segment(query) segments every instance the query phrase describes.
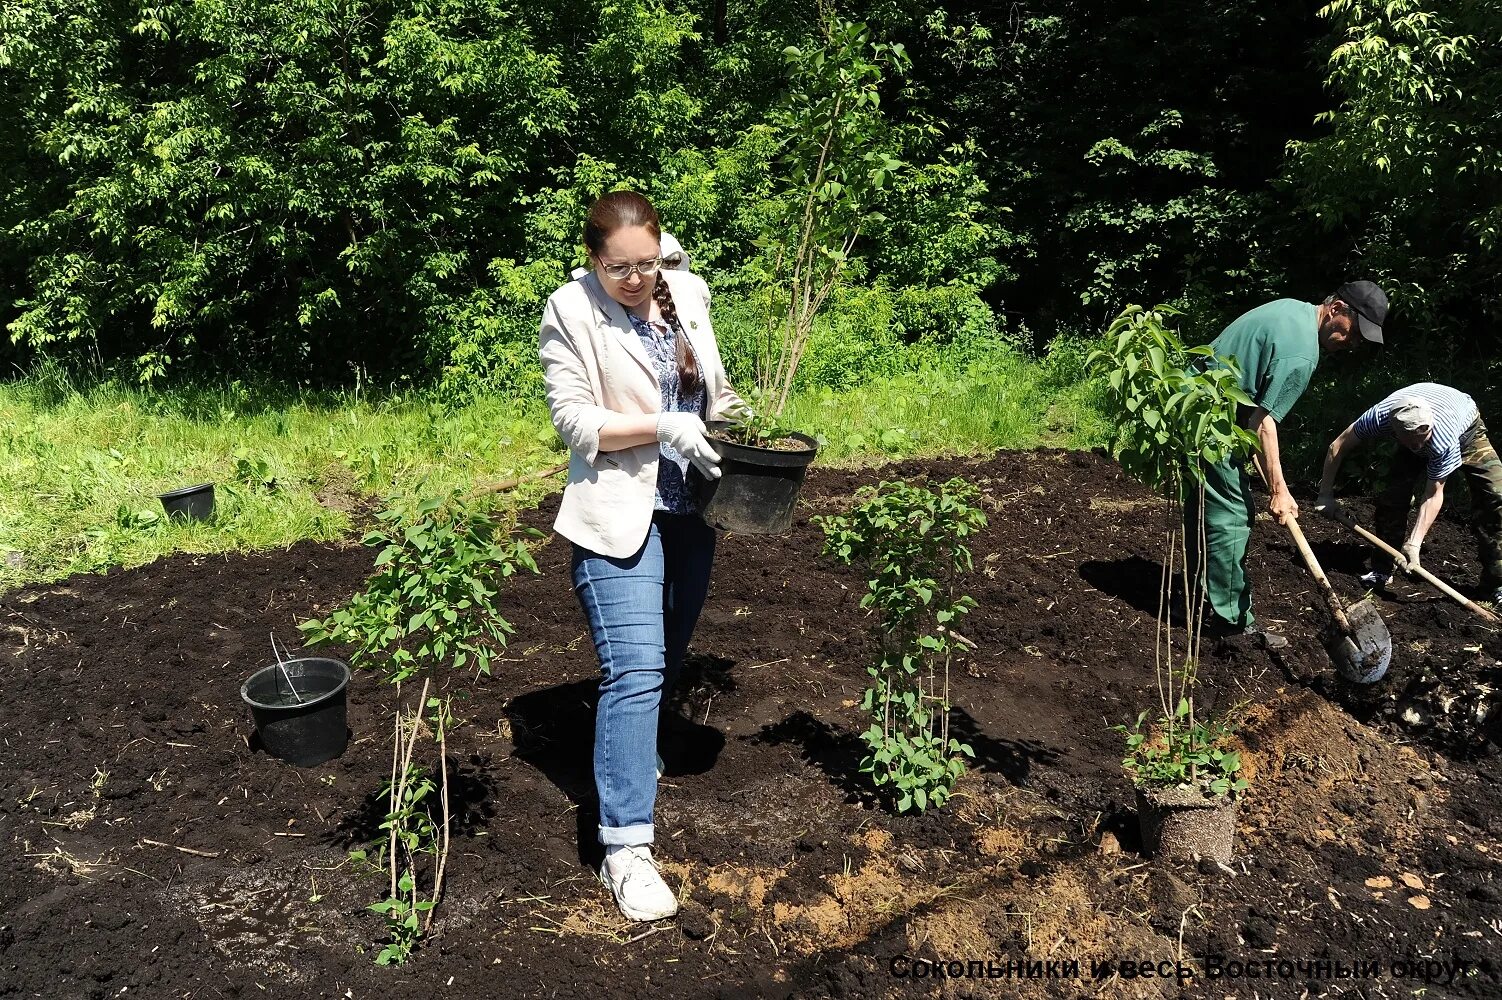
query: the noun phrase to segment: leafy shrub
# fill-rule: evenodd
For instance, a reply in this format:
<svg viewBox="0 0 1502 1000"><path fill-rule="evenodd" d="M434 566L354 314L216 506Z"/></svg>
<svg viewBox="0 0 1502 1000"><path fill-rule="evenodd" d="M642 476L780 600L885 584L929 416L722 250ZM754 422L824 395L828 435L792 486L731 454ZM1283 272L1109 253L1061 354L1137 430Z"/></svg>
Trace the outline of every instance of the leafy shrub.
<svg viewBox="0 0 1502 1000"><path fill-rule="evenodd" d="M1502 127L1495 112L1502 98L1497 39L1502 29L1502 8L1490 3L1442 3L1431 0L1394 0L1384 3L1332 0L1318 11L1337 40L1328 52L1327 84L1339 97L1339 106L1319 114L1326 129L1319 137L1293 143L1287 174L1298 190L1310 225L1345 249L1352 229L1359 235L1346 260L1383 285L1405 322L1404 354L1422 354L1436 372L1471 372L1476 388L1496 387L1495 321L1502 309Z"/></svg>
<svg viewBox="0 0 1502 1000"><path fill-rule="evenodd" d="M377 955L378 964L404 963L434 919L434 908L442 896L449 845L450 820L446 736L457 723L452 713L453 688L438 696L438 668L489 675L492 657L515 631L502 615L498 600L503 581L523 569L538 572L524 538L540 534L528 528L517 537L500 538L489 514L471 507L457 490L445 497L416 500L393 499L377 517L379 525L364 536L363 544L380 550L365 589L324 619L300 623L307 646L329 643L353 644L352 665L376 671L384 682L396 686L398 701L392 749L392 780L381 788L389 808L381 827L388 835L380 850L389 878L388 895L369 908L386 919L389 941ZM431 733L438 757L440 779L434 783L430 769L412 763L418 736ZM402 702L402 684L422 674L422 690L415 700ZM428 795L438 790L440 819L435 820ZM418 865L421 855L431 858L426 874ZM429 889L420 886L425 873Z"/></svg>
<svg viewBox="0 0 1502 1000"><path fill-rule="evenodd" d="M955 652L971 644L954 631L955 622L976 605L972 598L958 592L958 576L973 566L965 539L987 524L976 487L956 477L933 490L894 480L861 491L862 502L848 515L817 518L826 536L824 552L843 564L861 563L872 573L861 606L878 614L874 631L883 651L880 662L867 668L873 682L861 704L874 720L862 737L871 752L861 763L878 790L891 795L899 812L942 806L965 769L964 758L974 756L973 748L948 736L949 666Z"/></svg>
<svg viewBox="0 0 1502 1000"><path fill-rule="evenodd" d="M1239 793L1246 785L1235 778L1240 759L1223 747L1230 723L1202 720L1195 714L1194 691L1197 683L1204 598L1204 513L1205 465L1247 460L1257 449L1257 437L1237 422L1238 407L1253 404L1240 388L1236 359L1219 359L1209 347L1187 348L1163 323L1178 312L1162 304L1150 310L1131 305L1112 322L1100 347L1086 360L1090 370L1106 378L1108 411L1120 422L1114 448L1124 470L1167 498L1162 529L1164 545L1155 652L1159 705L1156 712L1143 712L1132 729L1117 727L1128 739L1124 768L1139 786L1185 785L1215 796ZM1168 605L1176 577L1182 583L1184 640L1176 654ZM1185 509L1196 510L1197 522L1185 525ZM1152 737L1141 727L1151 713ZM1197 554L1197 564L1190 565L1190 552Z"/></svg>
<svg viewBox="0 0 1502 1000"><path fill-rule="evenodd" d="M42 0L0 12L0 92L22 144L0 155L30 181L0 203L2 222L30 261L12 336L35 349L131 359L141 379L156 379L189 358L342 369L346 359L419 362L417 319L453 308L485 281L485 263L518 220L517 192L553 137L563 133L570 108L558 57L536 51L514 8L494 0L442 4L318 0L296 5L176 0L129 15L98 1Z"/></svg>
<svg viewBox="0 0 1502 1000"><path fill-rule="evenodd" d="M536 355L539 317L545 300L562 280L561 269L551 262L534 262L522 266L508 259L492 261L487 269L494 284L476 289L461 303L445 302L435 308L430 327L430 356L434 365L441 368L440 393L455 403L482 393L542 396L542 378Z"/></svg>

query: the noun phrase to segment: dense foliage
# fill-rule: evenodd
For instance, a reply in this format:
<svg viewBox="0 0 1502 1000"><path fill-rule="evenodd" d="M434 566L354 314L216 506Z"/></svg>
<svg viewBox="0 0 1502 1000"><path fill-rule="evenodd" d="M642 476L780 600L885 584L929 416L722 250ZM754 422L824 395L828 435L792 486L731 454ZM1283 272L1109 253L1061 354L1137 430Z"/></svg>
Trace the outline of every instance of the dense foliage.
<svg viewBox="0 0 1502 1000"><path fill-rule="evenodd" d="M1435 372L1488 342L1502 304L1498 281L1500 8L1474 0L1336 0L1322 11L1297 3L1025 1L1006 5L900 0L840 4L626 0L517 4L501 0L161 0L19 0L0 9L0 314L14 360L48 357L150 380L178 370L255 371L322 383L368 374L442 380L454 391L534 391L533 339L542 301L581 258L577 229L588 201L618 184L645 190L712 280L733 374L749 381L769 302L783 295L775 259L822 109L811 81L837 64L843 38L911 60L878 80L851 125L886 184L879 204L863 203L858 234L811 335L799 382L840 388L904 368L942 348L966 365L1004 344L1038 347L1059 335L1091 336L1128 301L1164 301L1185 310L1188 339L1207 340L1233 315L1275 294L1318 299L1346 277L1375 276L1393 292L1396 367Z"/></svg>
<svg viewBox="0 0 1502 1000"><path fill-rule="evenodd" d="M1329 60L1329 80L1341 103L1321 116L1329 132L1295 147L1293 170L1304 186L1307 209L1325 232L1345 227L1357 232L1365 267L1388 288L1403 309L1406 351L1443 373L1469 367L1477 388L1495 382L1495 332L1502 315L1502 120L1497 111L1502 99L1502 6L1477 0L1441 4L1428 0L1394 0L1380 3L1334 0L1324 10L1342 29ZM1479 354L1484 365L1477 371L1472 364Z"/></svg>

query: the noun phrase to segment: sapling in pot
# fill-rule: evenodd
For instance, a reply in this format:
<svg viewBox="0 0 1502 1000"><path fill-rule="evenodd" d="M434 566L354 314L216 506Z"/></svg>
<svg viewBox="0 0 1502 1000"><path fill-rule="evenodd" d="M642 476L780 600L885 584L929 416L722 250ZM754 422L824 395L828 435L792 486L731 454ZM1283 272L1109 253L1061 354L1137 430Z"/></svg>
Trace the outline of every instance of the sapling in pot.
<svg viewBox="0 0 1502 1000"><path fill-rule="evenodd" d="M720 478L708 481L694 470L690 478L696 489L703 518L712 526L744 534L781 534L790 529L796 502L808 468L817 453L817 443L810 437L780 426L775 415L742 407L729 414L730 420L709 423L709 441L720 458Z"/></svg>
<svg viewBox="0 0 1502 1000"><path fill-rule="evenodd" d="M860 491L861 503L847 515L816 518L826 535L824 552L844 564L863 564L871 575L860 605L877 615L873 632L880 643L881 658L866 671L873 680L861 703L873 721L862 737L870 751L861 764L878 791L890 798L899 812L943 806L965 769L965 757L974 757L973 748L949 735L949 671L952 658L974 646L955 629L955 623L975 605L973 598L959 592L959 576L973 567L965 540L987 524L974 486L956 477L933 490L896 481Z"/></svg>
<svg viewBox="0 0 1502 1000"><path fill-rule="evenodd" d="M867 26L830 15L822 24L823 44L806 50L791 46L783 51L789 86L775 121L784 144L777 162L782 181L770 203L774 208L759 241L764 251L749 264L749 271L761 279L765 321L755 346L756 382L752 410L710 425L710 438L721 459L721 477L711 483L696 477L704 518L714 526L741 533L774 534L789 531L798 492L818 449L815 438L785 427L784 417L819 311L841 282L862 228L873 218L902 163L885 152L891 134L880 105L879 88L887 72L903 75L911 63L901 45L876 42Z"/></svg>
<svg viewBox="0 0 1502 1000"><path fill-rule="evenodd" d="M385 917L390 938L375 960L380 964L404 963L423 934L430 930L442 894L450 842L450 809L446 738L458 723L452 712L456 678L468 681L490 673L492 659L515 630L501 614L498 599L505 580L520 570L538 571L525 539L541 534L531 528L502 534L489 514L472 507L457 490L442 498L415 500L393 498L363 542L380 550L365 589L326 618L300 624L307 644L353 644L352 666L373 671L396 691L390 779L381 791L388 807L374 851L388 878L388 894L369 908ZM436 768L423 764L418 746L429 743L436 751ZM422 682L415 700L410 694L418 679Z"/></svg>
<svg viewBox="0 0 1502 1000"><path fill-rule="evenodd" d="M1259 447L1256 436L1237 422L1237 407L1254 405L1239 385L1236 360L1216 358L1209 347L1185 347L1164 322L1179 312L1163 305L1150 309L1129 305L1110 325L1101 347L1088 356L1089 369L1107 380L1106 398L1119 424L1115 450L1123 469L1166 498L1162 531L1163 553L1155 645L1158 705L1141 713L1133 726L1115 726L1127 739L1123 767L1137 790L1145 851L1160 856L1204 855L1223 862L1230 859L1236 801L1248 785L1240 775L1241 760L1232 740L1240 706L1211 718L1196 709L1196 694L1205 603L1205 466L1230 461L1247 461ZM1182 637L1177 637L1170 611L1177 579L1182 600Z"/></svg>

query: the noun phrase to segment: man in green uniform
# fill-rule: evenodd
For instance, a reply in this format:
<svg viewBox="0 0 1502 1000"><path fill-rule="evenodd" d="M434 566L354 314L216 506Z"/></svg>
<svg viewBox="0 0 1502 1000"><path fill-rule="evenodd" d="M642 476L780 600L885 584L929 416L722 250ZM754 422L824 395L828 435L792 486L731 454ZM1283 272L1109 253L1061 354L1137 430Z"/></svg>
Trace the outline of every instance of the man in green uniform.
<svg viewBox="0 0 1502 1000"><path fill-rule="evenodd" d="M1217 357L1236 357L1241 367L1240 386L1256 404L1240 413L1243 424L1257 434L1270 490L1269 510L1280 523L1298 516L1298 505L1289 492L1280 461L1278 428L1305 390L1322 353L1348 349L1363 339L1380 345L1387 304L1385 292L1371 281L1346 283L1320 305L1286 297L1254 308L1233 321L1211 344ZM1255 511L1246 471L1230 462L1205 467L1204 521L1205 543L1204 591L1212 612L1205 620L1205 633L1213 636L1252 635L1273 649L1288 645L1285 637L1254 626L1247 563L1248 544ZM1196 561L1199 497L1192 497L1185 506L1191 565Z"/></svg>

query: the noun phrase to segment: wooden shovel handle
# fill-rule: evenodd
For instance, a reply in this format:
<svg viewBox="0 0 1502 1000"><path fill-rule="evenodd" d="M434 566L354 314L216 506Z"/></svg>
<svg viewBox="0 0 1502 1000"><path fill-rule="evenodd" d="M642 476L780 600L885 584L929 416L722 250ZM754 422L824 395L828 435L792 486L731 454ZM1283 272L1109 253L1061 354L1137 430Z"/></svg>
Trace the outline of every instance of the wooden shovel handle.
<svg viewBox="0 0 1502 1000"><path fill-rule="evenodd" d="M1444 594L1489 622L1499 622L1498 617L1462 595L1421 566L1408 571L1424 580ZM1341 521L1348 527L1370 543L1402 563L1404 559L1400 553L1379 537L1348 517L1342 516Z"/></svg>
<svg viewBox="0 0 1502 1000"><path fill-rule="evenodd" d="M1284 522L1294 540L1296 545L1310 572L1321 586L1328 606L1340 629L1348 635L1354 636L1354 632L1344 609L1332 586L1314 554L1297 522L1297 517L1290 517ZM1263 467L1260 454L1253 457L1253 463L1265 485L1269 485L1268 477Z"/></svg>
<svg viewBox="0 0 1502 1000"><path fill-rule="evenodd" d="M1322 569L1295 518L1289 518L1285 523L1310 572L1321 585L1331 611L1341 629L1348 634L1354 633L1346 614L1326 575Z"/></svg>
<svg viewBox="0 0 1502 1000"><path fill-rule="evenodd" d="M506 480L478 486L472 491L473 495L479 495L502 492L512 489L529 480L547 478L564 471L568 468L568 463L562 463L551 467Z"/></svg>

